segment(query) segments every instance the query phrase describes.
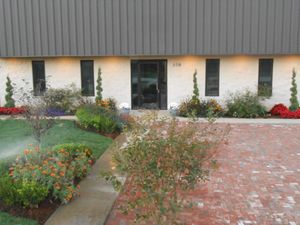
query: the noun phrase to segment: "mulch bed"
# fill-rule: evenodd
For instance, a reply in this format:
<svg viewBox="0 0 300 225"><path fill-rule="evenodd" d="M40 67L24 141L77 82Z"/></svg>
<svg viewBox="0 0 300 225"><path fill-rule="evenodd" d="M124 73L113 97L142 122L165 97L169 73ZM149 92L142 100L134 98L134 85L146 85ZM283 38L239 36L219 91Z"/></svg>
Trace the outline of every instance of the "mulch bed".
<svg viewBox="0 0 300 225"><path fill-rule="evenodd" d="M51 202L49 198L40 203L38 208L31 208L33 209L28 208L24 208L19 206L7 206L2 202L0 200L0 211L6 212L13 216L27 218L35 220L41 225L45 223L47 220L61 204L59 201L57 201Z"/></svg>

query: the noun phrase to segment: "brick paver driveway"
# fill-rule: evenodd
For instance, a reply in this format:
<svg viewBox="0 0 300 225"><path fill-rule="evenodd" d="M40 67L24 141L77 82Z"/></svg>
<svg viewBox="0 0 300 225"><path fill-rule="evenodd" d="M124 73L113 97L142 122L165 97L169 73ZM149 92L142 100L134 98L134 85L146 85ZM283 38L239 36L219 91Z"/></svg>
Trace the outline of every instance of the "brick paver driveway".
<svg viewBox="0 0 300 225"><path fill-rule="evenodd" d="M218 158L220 168L211 174L211 180L205 184L200 184L194 192L188 196L196 202L198 206L181 214L187 224L204 225L221 225L226 224L249 225L255 224L260 225L300 225L300 125L243 125L231 125L232 129L229 135L229 143L222 146ZM117 211L115 206L107 222L108 225L132 224L130 218L122 215Z"/></svg>

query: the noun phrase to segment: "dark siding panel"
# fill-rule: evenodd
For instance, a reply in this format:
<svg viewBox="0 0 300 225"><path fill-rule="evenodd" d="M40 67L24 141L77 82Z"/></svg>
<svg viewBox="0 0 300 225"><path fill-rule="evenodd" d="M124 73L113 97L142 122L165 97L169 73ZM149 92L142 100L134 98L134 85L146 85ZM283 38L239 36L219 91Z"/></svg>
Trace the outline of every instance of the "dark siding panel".
<svg viewBox="0 0 300 225"><path fill-rule="evenodd" d="M269 54L271 54L274 47L275 29L275 1L268 1L268 5L267 10L268 10L267 17L267 35L266 52Z"/></svg>
<svg viewBox="0 0 300 225"><path fill-rule="evenodd" d="M121 53L121 49L120 44L121 40L120 35L120 0L114 0L112 1L113 5L112 15L113 25L113 54L116 55L120 55Z"/></svg>
<svg viewBox="0 0 300 225"><path fill-rule="evenodd" d="M292 16L291 14L292 19L291 26L291 40L290 38L291 47L290 51L293 52L297 52L297 50L298 44L297 46L298 40L299 26L300 25L296 22L300 20L300 2L295 0L293 0L292 11Z"/></svg>
<svg viewBox="0 0 300 225"><path fill-rule="evenodd" d="M255 55L288 54L300 54L300 0L0 0L0 57L53 56L67 56L144 55L216 55L249 54Z"/></svg>
<svg viewBox="0 0 300 225"><path fill-rule="evenodd" d="M7 55L10 56L14 56L15 54L14 50L13 37L12 25L11 6L11 1L9 0L4 0L4 10L5 24L6 30L3 32L0 33L4 33L2 34L6 35L6 43L8 51L7 50Z"/></svg>
<svg viewBox="0 0 300 225"><path fill-rule="evenodd" d="M220 28L220 0L213 0L212 3L212 46L211 48L212 54L215 54L219 52L219 48Z"/></svg>
<svg viewBox="0 0 300 225"><path fill-rule="evenodd" d="M150 0L150 13L151 17L150 21L150 25L151 33L150 31L151 41L151 54L156 55L158 54L158 1L161 1L159 0Z"/></svg>
<svg viewBox="0 0 300 225"><path fill-rule="evenodd" d="M92 55L91 52L91 14L90 4L83 4L83 17L84 43L84 51L85 55ZM112 34L112 24L109 24L109 28L110 28L108 31L109 34ZM109 7L106 14L111 15L112 11L111 7ZM82 1L85 2L86 0Z"/></svg>
<svg viewBox="0 0 300 225"><path fill-rule="evenodd" d="M129 43L129 49L128 53L131 55L135 55L136 54L135 49L135 41L136 43L135 36L135 4L135 0L128 0L128 21Z"/></svg>
<svg viewBox="0 0 300 225"><path fill-rule="evenodd" d="M232 54L234 53L235 41L235 0L228 0L227 15L228 16L227 23L227 52L228 54Z"/></svg>
<svg viewBox="0 0 300 225"><path fill-rule="evenodd" d="M242 47L243 47L242 51L248 53L250 53L250 49L251 33L251 1L245 0L244 1L244 9L248 9L249 10L244 10L243 15L243 22L244 20L243 27L243 40Z"/></svg>
<svg viewBox="0 0 300 225"><path fill-rule="evenodd" d="M290 51L290 45L291 45L290 41L291 29L290 31L291 25L291 20L292 4L292 0L285 0L284 3L283 14L284 12L283 29L283 37L282 46L283 50L281 50L285 53Z"/></svg>
<svg viewBox="0 0 300 225"><path fill-rule="evenodd" d="M0 56L2 55L4 55L2 56L7 55L6 46L6 38L4 33L2 32L2 36L0 33ZM4 2L3 1L1 2L0 0L0 31L3 31L5 30L5 23L4 19L5 21L4 10L4 5L3 7Z"/></svg>
<svg viewBox="0 0 300 225"><path fill-rule="evenodd" d="M25 6L24 1L20 0L18 0L18 9L19 19L20 35L20 47L21 55L27 54L27 36L26 21L25 10ZM0 19L1 21L1 17Z"/></svg>
<svg viewBox="0 0 300 225"><path fill-rule="evenodd" d="M76 54L77 50L77 37L76 35L77 31L76 27L77 29L76 23L72 21L76 21L76 0L73 5L72 2L74 0L68 0L69 12L69 16L68 18L70 23L69 26L70 44L70 54L72 55ZM96 45L99 43L94 43L92 44ZM97 30L96 28L95 30Z"/></svg>
<svg viewBox="0 0 300 225"><path fill-rule="evenodd" d="M150 54L151 50L150 35L150 9L149 11L150 5L150 0L141 1L143 2L142 10L143 12L143 40L144 54Z"/></svg>
<svg viewBox="0 0 300 225"><path fill-rule="evenodd" d="M282 0L275 0L276 11L275 14L276 14L275 21L276 26L275 27L275 43L276 43L274 47L274 51L277 52L281 52L282 50L282 46L283 28L283 9L284 5Z"/></svg>
<svg viewBox="0 0 300 225"><path fill-rule="evenodd" d="M188 18L188 52L191 54L195 54L196 52L196 17L197 11L196 4L196 0L191 0L190 2L189 0Z"/></svg>
<svg viewBox="0 0 300 225"><path fill-rule="evenodd" d="M243 15L244 15L243 7L244 1L242 0L237 0L235 4L236 6L235 11L236 15L235 24L235 52L240 53L243 51L243 35L244 19Z"/></svg>
<svg viewBox="0 0 300 225"><path fill-rule="evenodd" d="M68 1L62 1L61 7L62 15L62 36L63 50L63 54L67 55L70 54L70 50L69 43L70 45L69 36L69 23L68 19L69 19Z"/></svg>
<svg viewBox="0 0 300 225"><path fill-rule="evenodd" d="M59 55L63 55L63 51L62 34L62 12L61 1L59 0L55 0L54 3L54 14L55 32L55 36L56 50L56 54Z"/></svg>
<svg viewBox="0 0 300 225"><path fill-rule="evenodd" d="M258 46L259 50L258 51L259 53L263 53L266 52L266 32L265 32L267 29L267 0L259 0L260 5L259 6L259 33Z"/></svg>
<svg viewBox="0 0 300 225"><path fill-rule="evenodd" d="M120 1L120 9L123 9L121 10L120 11L120 21L121 25L120 30L121 42L121 54L126 54L128 51L128 36L127 19L128 15L127 14L127 0L122 0L124 1Z"/></svg>
<svg viewBox="0 0 300 225"><path fill-rule="evenodd" d="M106 53L106 34L105 36L106 31L104 30L106 30L105 26L106 22L105 13L105 5L103 0L98 2L98 21L99 29L98 27L99 43L99 54L101 55L105 55Z"/></svg>
<svg viewBox="0 0 300 225"><path fill-rule="evenodd" d="M181 1L181 5L180 7L182 12L181 16L181 20L180 24L178 24L181 28L181 45L180 43L181 48L180 50L181 54L187 54L188 52L188 37L189 33L188 28L188 2L190 1Z"/></svg>
<svg viewBox="0 0 300 225"><path fill-rule="evenodd" d="M172 54L173 52L174 35L173 32L174 32L173 25L173 0L166 0L166 54Z"/></svg>
<svg viewBox="0 0 300 225"><path fill-rule="evenodd" d="M181 42L180 37L181 37L180 26L181 21L180 4L180 0L174 0L173 3L173 10L174 8L173 15L173 53L178 55L179 53L180 55L180 46Z"/></svg>
<svg viewBox="0 0 300 225"><path fill-rule="evenodd" d="M165 0L159 0L158 3L158 54L162 55L165 54L166 50L165 52L166 45L165 42L166 38L165 37L165 28L166 30L165 23L166 25L165 16Z"/></svg>
<svg viewBox="0 0 300 225"><path fill-rule="evenodd" d="M142 1L136 1L135 7L136 15L135 22L136 20L135 28L136 26L136 31L135 35L136 41L136 53L138 54L142 54L143 52L143 16L142 11L143 7L142 5Z"/></svg>
<svg viewBox="0 0 300 225"><path fill-rule="evenodd" d="M219 50L221 54L226 54L227 50L227 10L228 0L221 0L220 3L220 33L219 46Z"/></svg>
<svg viewBox="0 0 300 225"><path fill-rule="evenodd" d="M36 55L34 44L35 42L35 38L33 26L33 22L32 7L32 1L30 0L28 0L26 4L25 5L26 14L27 30L27 43L28 53L25 55L32 56Z"/></svg>
<svg viewBox="0 0 300 225"><path fill-rule="evenodd" d="M250 2L252 3L251 6L252 13L251 22L251 48L250 50L252 54L258 53L259 51L258 45L259 33L259 6L260 0L254 0Z"/></svg>
<svg viewBox="0 0 300 225"><path fill-rule="evenodd" d="M212 33L212 1L210 0L204 0L204 29L203 32L205 33L201 35L204 35L204 54L210 54L211 52Z"/></svg>

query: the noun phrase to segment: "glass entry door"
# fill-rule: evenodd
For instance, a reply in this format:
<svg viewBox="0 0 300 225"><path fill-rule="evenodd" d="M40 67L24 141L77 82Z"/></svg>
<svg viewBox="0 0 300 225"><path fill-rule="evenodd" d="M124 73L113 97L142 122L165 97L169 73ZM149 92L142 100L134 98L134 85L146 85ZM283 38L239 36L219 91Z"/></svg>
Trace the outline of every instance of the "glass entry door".
<svg viewBox="0 0 300 225"><path fill-rule="evenodd" d="M167 109L167 70L166 72L167 60L133 60L131 63L131 67L132 99L132 109Z"/></svg>

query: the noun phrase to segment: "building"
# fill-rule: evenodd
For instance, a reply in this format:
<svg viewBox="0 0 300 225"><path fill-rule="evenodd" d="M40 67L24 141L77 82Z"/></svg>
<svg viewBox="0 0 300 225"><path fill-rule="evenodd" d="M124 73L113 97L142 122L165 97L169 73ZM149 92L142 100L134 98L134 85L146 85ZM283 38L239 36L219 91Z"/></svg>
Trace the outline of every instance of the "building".
<svg viewBox="0 0 300 225"><path fill-rule="evenodd" d="M257 91L259 87L265 87L272 91L272 97L265 102L269 107L276 103L289 104L291 76L294 67L300 76L300 0L0 0L0 104L4 105L5 85L5 78L8 74L17 87L25 86L32 89L42 80L52 87L63 87L72 83L83 89L83 95L94 97L98 67L102 70L104 97L113 97L120 103L126 102L134 108L155 108L166 109L170 103L178 102L192 94L192 75L197 70L201 98L216 98L222 102L228 93L247 88Z"/></svg>

